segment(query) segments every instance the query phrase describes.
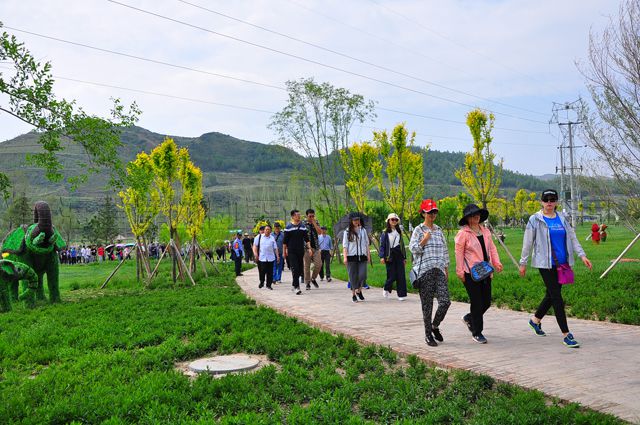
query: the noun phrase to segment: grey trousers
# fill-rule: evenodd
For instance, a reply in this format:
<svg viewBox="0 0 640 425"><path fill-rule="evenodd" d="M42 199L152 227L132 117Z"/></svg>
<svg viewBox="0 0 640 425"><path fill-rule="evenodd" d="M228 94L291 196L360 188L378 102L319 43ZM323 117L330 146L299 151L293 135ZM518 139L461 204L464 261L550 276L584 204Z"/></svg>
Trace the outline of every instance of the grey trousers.
<svg viewBox="0 0 640 425"><path fill-rule="evenodd" d="M346 266L348 271L349 281L351 285L351 289L354 290L360 289L366 281L367 275L367 269L368 263L365 261L361 262L347 262Z"/></svg>

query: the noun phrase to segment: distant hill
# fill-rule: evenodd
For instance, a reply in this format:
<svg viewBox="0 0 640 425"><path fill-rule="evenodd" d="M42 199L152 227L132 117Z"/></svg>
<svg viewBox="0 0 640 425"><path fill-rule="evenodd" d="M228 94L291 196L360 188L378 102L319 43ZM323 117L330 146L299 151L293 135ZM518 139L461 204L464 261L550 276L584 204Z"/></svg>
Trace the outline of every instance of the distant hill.
<svg viewBox="0 0 640 425"><path fill-rule="evenodd" d="M193 138L172 136L179 146L188 148L192 159L204 172L205 195L230 210L231 202L237 202L239 190L257 186L266 186L276 188L286 188L292 185L290 179L291 175L304 176L304 158L288 148L242 140L222 133L212 132ZM69 198L70 204L82 210L94 210L95 199L101 198L105 192L106 179L101 175L94 176L76 192L71 192L66 184L52 183L46 180L42 170L26 165L25 154L40 150L37 141L38 133L31 132L0 143L0 167L18 186L27 187L34 196ZM429 151L425 153L425 192L428 196L441 197L457 194L462 188L452 172L464 164L464 153ZM123 146L119 151L120 158L125 163L132 160L141 151L149 152L167 137L137 126L123 131L122 138ZM511 194L520 188L536 191L543 190L549 183L532 176L504 169L502 187L505 192ZM78 159L84 154L77 146L67 144L68 148L59 156L66 169L72 173L78 169ZM251 200L244 195L242 202L250 206Z"/></svg>

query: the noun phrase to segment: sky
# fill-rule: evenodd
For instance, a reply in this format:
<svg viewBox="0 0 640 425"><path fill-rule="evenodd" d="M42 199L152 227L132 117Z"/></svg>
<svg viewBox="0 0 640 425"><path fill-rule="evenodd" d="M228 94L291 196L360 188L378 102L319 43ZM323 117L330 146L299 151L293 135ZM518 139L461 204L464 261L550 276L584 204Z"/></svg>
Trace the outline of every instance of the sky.
<svg viewBox="0 0 640 425"><path fill-rule="evenodd" d="M464 116L476 106L495 113L493 150L508 169L534 175L554 173L559 161L558 145L562 139L557 124L549 124L553 104L590 98L582 75L576 64L586 60L590 31L597 35L618 12L619 2L606 0L353 0L349 1L261 0L214 1L200 0L1 0L0 11L3 30L18 37L39 61L51 63L55 80L54 91L59 98L73 99L89 113L107 117L113 97L127 104L135 101L143 112L137 125L161 134L191 137L214 131L261 143L273 143L278 137L267 127L273 115L286 105L285 81L311 77L376 101L376 118L352 129L352 142L371 140L373 130L390 129L402 122L416 134L416 144L440 151L470 151L472 142ZM0 111L0 142L32 130L29 126ZM0 71L5 78L11 74L10 64L0 63ZM0 106L8 100L0 95Z"/></svg>

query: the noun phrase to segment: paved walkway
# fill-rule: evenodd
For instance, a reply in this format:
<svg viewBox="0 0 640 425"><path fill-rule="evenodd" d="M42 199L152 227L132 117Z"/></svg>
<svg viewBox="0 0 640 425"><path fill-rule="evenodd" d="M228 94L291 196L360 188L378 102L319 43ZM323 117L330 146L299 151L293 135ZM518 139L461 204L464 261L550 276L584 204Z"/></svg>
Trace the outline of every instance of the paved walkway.
<svg viewBox="0 0 640 425"><path fill-rule="evenodd" d="M394 296L384 299L380 287L363 291L366 301L355 304L351 302L351 292L346 289L346 283L335 279L330 283L319 281L320 289L303 290L303 295L297 296L291 291L291 273L285 271L283 284L274 285L274 290L258 289L258 273L255 267L236 280L246 294L260 304L268 306L286 315L295 317L317 328L350 336L362 342L388 346L401 354L414 354L432 364L446 368L466 369L527 388L537 389L549 395L615 415L633 423L640 423L640 327L569 318L569 325L582 347L570 350L561 343L562 337L554 317L544 318L543 327L547 333L547 337L537 337L527 325L530 314L492 308L486 313L484 334L489 342L483 345L473 342L461 318L468 310L468 303L453 302L440 328L446 340L437 347L426 346L419 296L411 294L401 303Z"/></svg>

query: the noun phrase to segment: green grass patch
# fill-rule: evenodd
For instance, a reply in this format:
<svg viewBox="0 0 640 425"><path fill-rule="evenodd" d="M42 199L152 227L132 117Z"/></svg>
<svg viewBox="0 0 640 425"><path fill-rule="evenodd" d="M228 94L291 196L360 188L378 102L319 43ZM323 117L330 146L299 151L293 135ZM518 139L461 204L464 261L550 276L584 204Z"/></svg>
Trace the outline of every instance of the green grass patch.
<svg viewBox="0 0 640 425"><path fill-rule="evenodd" d="M428 367L413 356L403 360L386 347L358 345L354 340L320 331L252 302L236 286L231 266L225 266L223 275L206 278L199 274L197 286L170 283L168 263L153 288L145 290L135 280L135 267L130 261L104 290L97 289L116 263L62 266L62 304L40 304L34 311L17 304L12 312L0 315L0 412L1 423L75 423L140 424L177 423L269 424L276 423L300 424L321 423L359 424L372 423L476 423L480 424L565 423L620 423L616 418L558 402L537 392L497 383L489 377L465 372L448 372ZM218 379L201 375L193 381L175 370L174 364L214 352L221 354L243 352L265 355L275 363L252 374L232 375Z"/></svg>
<svg viewBox="0 0 640 425"><path fill-rule="evenodd" d="M588 257L593 262L593 271L589 271L578 258L575 270L576 283L572 285L565 285L562 292L568 315L582 319L601 320L627 324L640 325L640 263L620 263L603 279L598 278L635 236L625 228L614 226L608 228L608 242L597 245L584 239L590 234L590 224L578 227L577 235ZM520 278L517 270L502 247L498 245L498 251L504 267L503 273L496 274L492 283L493 303L498 306L519 311L534 312L544 296L544 285L538 271L528 267L526 278ZM470 302L464 286L455 275L454 234L449 237L450 266L449 289L452 300L466 302ZM386 267L379 262L378 254L372 253L373 266L368 268L368 285L382 288L386 279ZM517 261L519 261L524 232L520 229L505 229L506 237L505 243ZM344 266L335 261L332 264L332 276L347 281L348 277ZM640 258L640 242L627 253L626 258ZM410 259L407 263L407 274L411 266ZM410 293L416 291L410 288Z"/></svg>

